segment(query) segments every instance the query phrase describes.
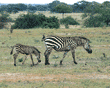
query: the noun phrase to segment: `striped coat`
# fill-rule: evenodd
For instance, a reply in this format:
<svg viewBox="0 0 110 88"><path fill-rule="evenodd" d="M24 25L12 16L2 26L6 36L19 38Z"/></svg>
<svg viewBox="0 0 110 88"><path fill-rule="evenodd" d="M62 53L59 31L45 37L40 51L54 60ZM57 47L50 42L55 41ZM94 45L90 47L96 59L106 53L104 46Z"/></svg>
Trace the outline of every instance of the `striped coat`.
<svg viewBox="0 0 110 88"><path fill-rule="evenodd" d="M34 46L30 46L19 44L17 44L13 46L11 51L10 54L13 54L14 51L13 59L14 57L14 66L16 66L16 59L19 53L23 54L30 55L32 61L32 65L34 65L33 58L32 59L32 54L34 54L37 58L39 63L40 61L41 63L40 56L40 51L36 48ZM25 56L25 59L22 64L24 64L25 60L26 60L27 56Z"/></svg>
<svg viewBox="0 0 110 88"><path fill-rule="evenodd" d="M90 40L84 37L77 37L79 36L71 37L67 37L53 36L52 35L45 37L45 35L43 35L42 41L44 41L46 48L46 50L44 54L45 56L45 63L46 65L49 64L48 60L50 59L48 59L50 54L52 50L53 49L57 51L64 51L63 59L60 61L60 64L62 64L62 62L67 53L67 52L71 51L72 53L73 59L75 64L77 64L77 62L75 60L75 53L74 55L76 47L81 46L83 46L85 50L89 53L92 53L92 51L90 47L89 42Z"/></svg>

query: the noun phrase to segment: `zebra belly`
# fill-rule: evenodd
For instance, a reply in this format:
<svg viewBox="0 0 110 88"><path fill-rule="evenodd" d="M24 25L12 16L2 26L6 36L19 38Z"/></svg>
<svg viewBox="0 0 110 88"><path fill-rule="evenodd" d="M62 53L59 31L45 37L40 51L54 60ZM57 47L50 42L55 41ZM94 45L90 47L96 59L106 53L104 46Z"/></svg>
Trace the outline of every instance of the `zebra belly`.
<svg viewBox="0 0 110 88"><path fill-rule="evenodd" d="M65 47L61 48L53 47L54 50L59 51L70 51L70 46Z"/></svg>

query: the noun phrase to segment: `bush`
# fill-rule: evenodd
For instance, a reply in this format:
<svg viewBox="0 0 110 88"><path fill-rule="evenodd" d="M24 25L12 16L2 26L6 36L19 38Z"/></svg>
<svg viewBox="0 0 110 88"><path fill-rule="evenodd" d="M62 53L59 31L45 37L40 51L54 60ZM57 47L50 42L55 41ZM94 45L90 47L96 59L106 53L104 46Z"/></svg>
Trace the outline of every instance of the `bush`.
<svg viewBox="0 0 110 88"><path fill-rule="evenodd" d="M86 18L87 17L87 13L85 13L81 15L82 19Z"/></svg>
<svg viewBox="0 0 110 88"><path fill-rule="evenodd" d="M60 23L63 24L75 25L79 25L79 23L74 19L70 16L62 19L60 19Z"/></svg>
<svg viewBox="0 0 110 88"><path fill-rule="evenodd" d="M23 58L17 60L20 62L24 61L23 60Z"/></svg>
<svg viewBox="0 0 110 88"><path fill-rule="evenodd" d="M35 27L40 27L42 24L44 20L45 22L46 17L44 15L40 14L36 15L31 13L29 13L25 15L19 15L21 16L17 18L14 25L13 26L12 25L13 29L19 28L17 29L27 29Z"/></svg>
<svg viewBox="0 0 110 88"><path fill-rule="evenodd" d="M1 12L0 21L0 28L3 28L6 22L10 21L10 18L7 17L10 15L3 12Z"/></svg>
<svg viewBox="0 0 110 88"><path fill-rule="evenodd" d="M84 21L84 26L89 27L104 27L102 26L106 25L104 21L103 23L103 18L100 16L92 16L88 18Z"/></svg>
<svg viewBox="0 0 110 88"><path fill-rule="evenodd" d="M58 23L58 19L54 16L52 17L48 17L47 16L46 21L43 22L42 27L43 28L57 28L55 29L59 28L60 24Z"/></svg>
<svg viewBox="0 0 110 88"><path fill-rule="evenodd" d="M67 28L68 30L69 26L68 24L67 24L65 24L65 28Z"/></svg>
<svg viewBox="0 0 110 88"><path fill-rule="evenodd" d="M48 17L50 18L46 17L44 16L46 15L40 14L36 15L31 13L29 13L25 15L22 15L18 18L16 20L14 25L12 25L13 30L14 29L18 28L19 29L27 29L36 27L49 28L59 28L59 26L58 19L54 17Z"/></svg>

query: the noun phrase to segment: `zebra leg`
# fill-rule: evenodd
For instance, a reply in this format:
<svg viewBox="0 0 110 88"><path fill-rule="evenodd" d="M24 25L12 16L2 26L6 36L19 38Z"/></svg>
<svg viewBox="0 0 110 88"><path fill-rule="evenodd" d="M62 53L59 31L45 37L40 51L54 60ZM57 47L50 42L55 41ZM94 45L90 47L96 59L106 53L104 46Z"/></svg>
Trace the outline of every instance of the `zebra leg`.
<svg viewBox="0 0 110 88"><path fill-rule="evenodd" d="M24 61L22 63L23 65L26 59L27 59L27 55L26 54Z"/></svg>
<svg viewBox="0 0 110 88"><path fill-rule="evenodd" d="M30 55L32 62L33 67L34 65L34 63L32 55Z"/></svg>
<svg viewBox="0 0 110 88"><path fill-rule="evenodd" d="M68 52L64 52L62 60L60 61L60 65L62 65L63 60L65 57L67 53Z"/></svg>
<svg viewBox="0 0 110 88"><path fill-rule="evenodd" d="M18 53L16 53L13 55L14 61L14 66L16 66L16 59L18 55Z"/></svg>
<svg viewBox="0 0 110 88"><path fill-rule="evenodd" d="M49 55L50 55L52 51L52 47L48 47L45 52L44 54L45 56L45 65L50 65L49 60Z"/></svg>
<svg viewBox="0 0 110 88"><path fill-rule="evenodd" d="M72 50L71 51L74 63L77 64L77 62L75 60L75 50L74 49Z"/></svg>

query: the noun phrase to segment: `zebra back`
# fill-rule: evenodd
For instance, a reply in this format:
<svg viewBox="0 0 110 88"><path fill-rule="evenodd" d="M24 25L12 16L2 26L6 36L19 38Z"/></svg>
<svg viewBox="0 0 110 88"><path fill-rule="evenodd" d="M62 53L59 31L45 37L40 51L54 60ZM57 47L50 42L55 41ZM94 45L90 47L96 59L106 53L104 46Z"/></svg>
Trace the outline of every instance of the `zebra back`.
<svg viewBox="0 0 110 88"><path fill-rule="evenodd" d="M84 37L77 36L73 37L62 37L50 35L44 38L46 39L44 40L46 45L49 46L50 46L57 50L64 49L65 48L66 49L70 49L68 48L66 47L72 47L77 48L75 47L80 46L84 45L87 41L91 41L90 40Z"/></svg>
<svg viewBox="0 0 110 88"><path fill-rule="evenodd" d="M45 40L44 40L46 45L51 46L54 48L58 48L58 49L62 48L64 44L64 39L63 41L62 37L49 35L49 36L46 37Z"/></svg>

